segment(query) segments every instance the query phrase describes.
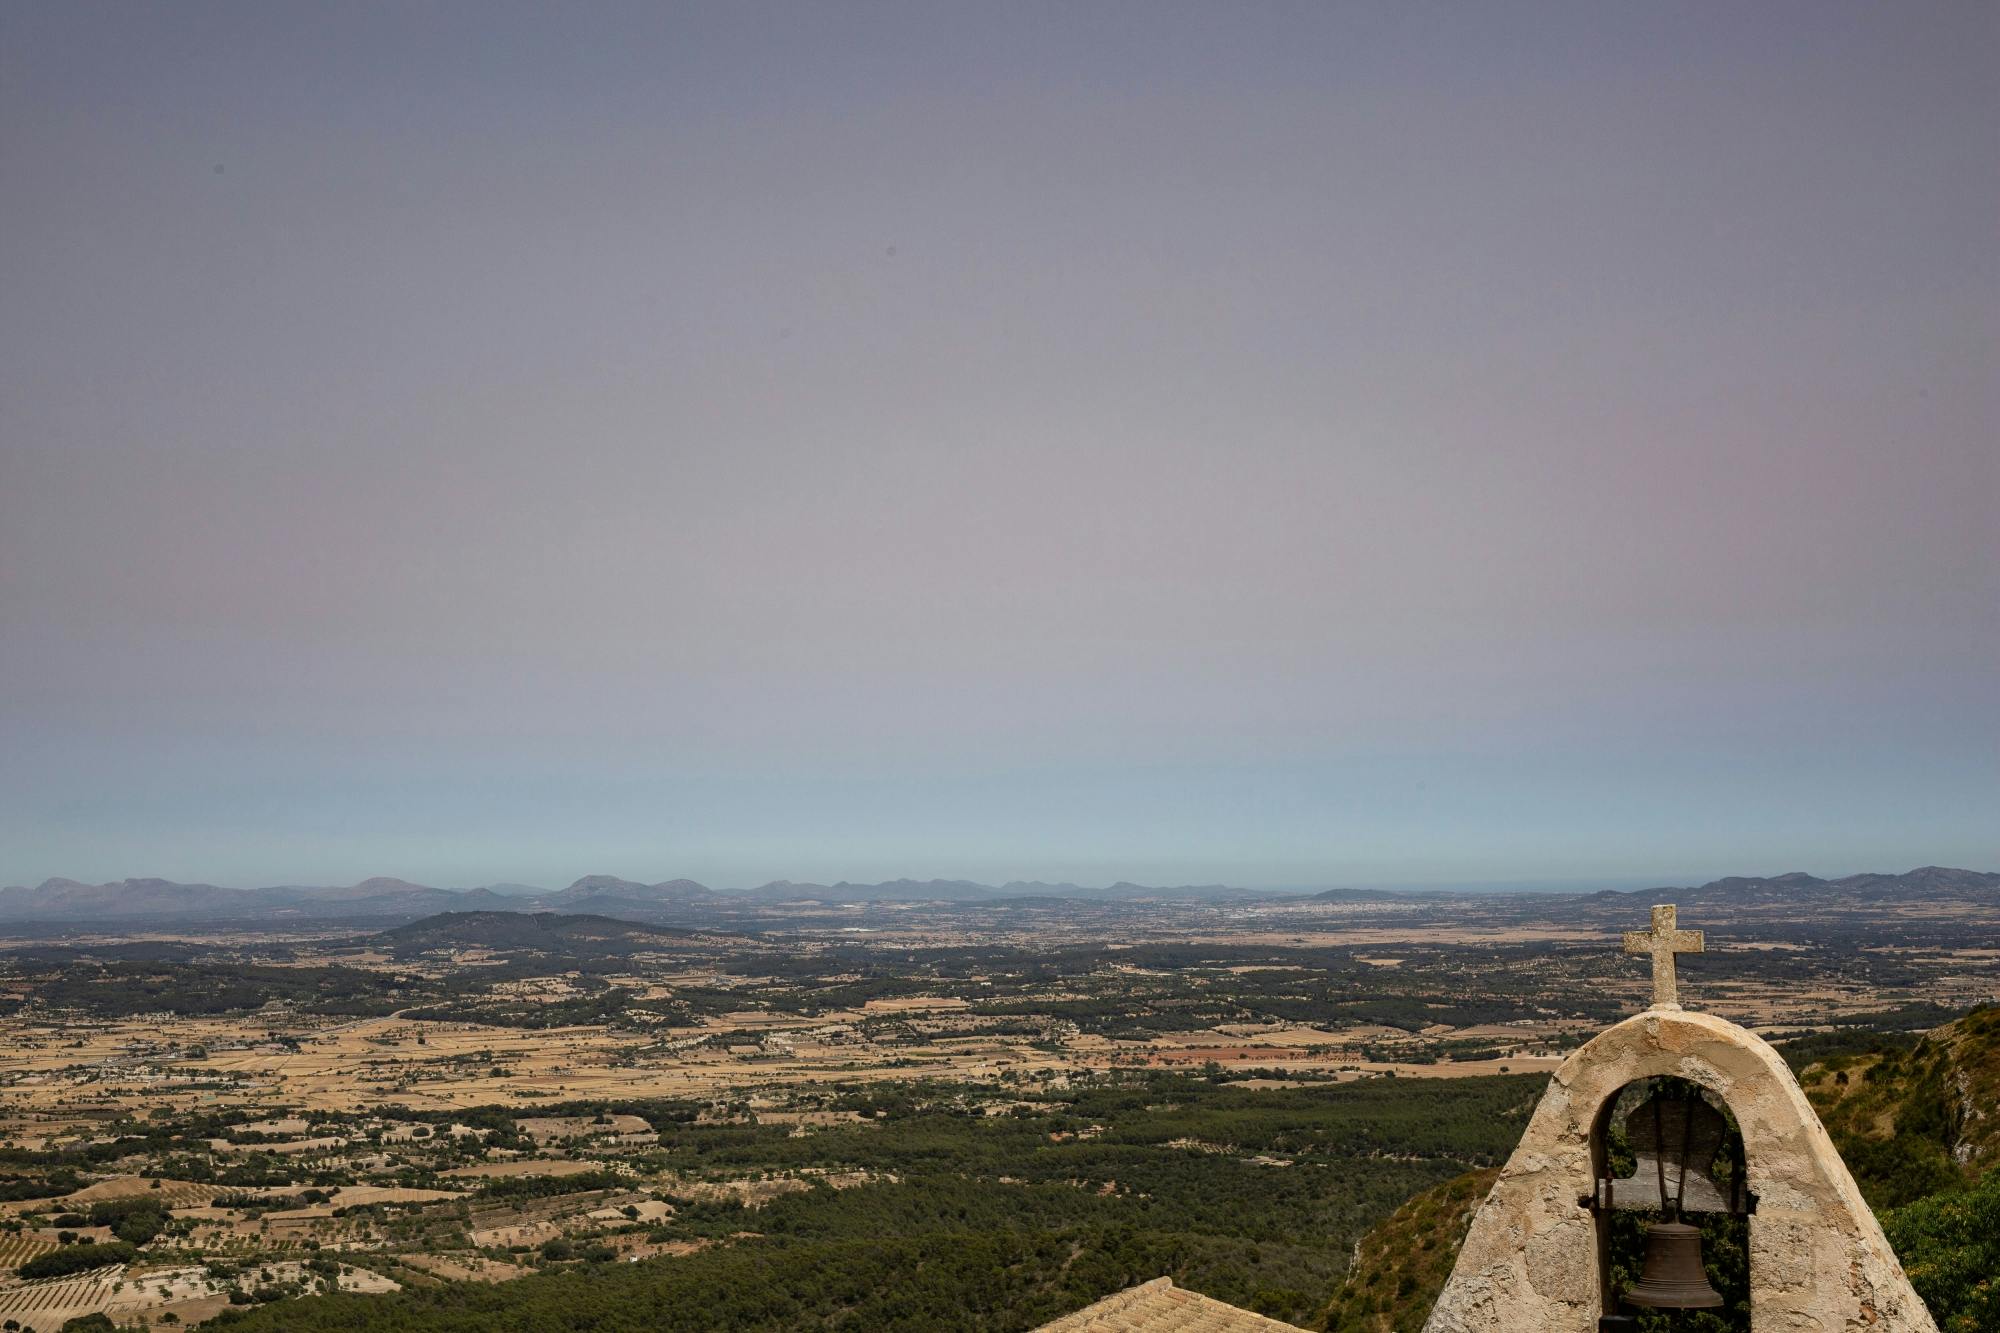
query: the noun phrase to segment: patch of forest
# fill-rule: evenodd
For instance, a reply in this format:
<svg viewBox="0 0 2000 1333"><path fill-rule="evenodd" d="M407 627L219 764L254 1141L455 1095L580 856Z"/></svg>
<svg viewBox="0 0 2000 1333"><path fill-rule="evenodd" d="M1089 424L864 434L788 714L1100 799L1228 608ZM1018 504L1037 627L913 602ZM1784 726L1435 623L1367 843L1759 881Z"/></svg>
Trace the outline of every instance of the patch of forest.
<svg viewBox="0 0 2000 1333"><path fill-rule="evenodd" d="M437 914L369 937L365 942L406 958L437 950L474 948L566 959L580 957L628 958L635 952L684 946L697 935L693 930L646 924L586 913L467 911Z"/></svg>
<svg viewBox="0 0 2000 1333"><path fill-rule="evenodd" d="M501 1289L451 1284L389 1297L325 1297L249 1313L230 1326L248 1329L798 1329L1026 1329L1136 1281L1167 1274L1183 1285L1277 1317L1304 1322L1324 1309L1361 1234L1413 1193L1504 1156L1516 1139L1543 1081L1530 1075L1441 1081L1390 1080L1257 1090L1189 1075L1129 1072L1059 1094L1021 1094L997 1115L992 1092L942 1084L848 1090L829 1104L865 1114L868 1122L826 1125L802 1136L786 1125L696 1122L682 1103L567 1104L550 1112L643 1114L662 1136L643 1164L682 1180L861 1172L870 1183L837 1189L822 1181L755 1207L700 1191L666 1192L678 1210L654 1237L711 1242L696 1253L631 1265L568 1257Z"/></svg>
<svg viewBox="0 0 2000 1333"><path fill-rule="evenodd" d="M148 1013L206 1016L252 1012L275 1000L307 1012L335 1016L377 1016L395 1012L423 988L416 979L346 966L299 967L213 962L92 961L79 959L34 981L33 1000L50 1008L78 1010L99 1017L113 1018Z"/></svg>

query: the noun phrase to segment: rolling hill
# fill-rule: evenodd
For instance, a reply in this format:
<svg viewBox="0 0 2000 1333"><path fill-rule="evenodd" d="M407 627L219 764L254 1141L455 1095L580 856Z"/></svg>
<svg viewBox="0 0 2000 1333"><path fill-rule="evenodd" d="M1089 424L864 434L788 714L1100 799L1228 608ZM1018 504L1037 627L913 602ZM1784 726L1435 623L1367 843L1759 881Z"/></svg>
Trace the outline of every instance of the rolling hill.
<svg viewBox="0 0 2000 1333"><path fill-rule="evenodd" d="M697 939L695 931L632 922L594 914L542 912L530 913L487 910L439 913L374 935L368 942L404 959L432 951L477 948L510 953L531 952L554 957L597 957L620 956Z"/></svg>

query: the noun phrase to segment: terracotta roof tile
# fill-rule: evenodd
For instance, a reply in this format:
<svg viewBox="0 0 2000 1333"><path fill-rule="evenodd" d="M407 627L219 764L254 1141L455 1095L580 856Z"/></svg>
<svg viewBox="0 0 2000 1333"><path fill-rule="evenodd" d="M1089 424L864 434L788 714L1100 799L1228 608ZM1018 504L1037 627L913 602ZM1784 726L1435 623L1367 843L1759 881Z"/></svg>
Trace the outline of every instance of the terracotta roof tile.
<svg viewBox="0 0 2000 1333"><path fill-rule="evenodd" d="M1042 1326L1034 1333L1296 1333L1295 1327L1174 1286L1169 1278L1161 1277L1106 1297L1092 1305Z"/></svg>

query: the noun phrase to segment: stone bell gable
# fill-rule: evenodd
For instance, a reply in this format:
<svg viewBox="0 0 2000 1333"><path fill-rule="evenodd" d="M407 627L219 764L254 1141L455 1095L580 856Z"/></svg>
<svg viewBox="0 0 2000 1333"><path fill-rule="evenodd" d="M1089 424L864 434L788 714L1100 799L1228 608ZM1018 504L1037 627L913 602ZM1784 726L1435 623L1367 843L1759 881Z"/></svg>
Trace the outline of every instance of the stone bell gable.
<svg viewBox="0 0 2000 1333"><path fill-rule="evenodd" d="M1934 1321L1910 1285L1872 1212L1788 1067L1771 1046L1747 1030L1713 1015L1679 1009L1670 975L1654 1007L1603 1032L1572 1055L1555 1073L1511 1159L1475 1216L1449 1280L1424 1328L1430 1333L1593 1333L1605 1310L1606 1285L1595 1213L1603 1127L1621 1090L1638 1080L1671 1075L1698 1084L1728 1106L1741 1133L1745 1174L1756 1207L1749 1217L1749 1279L1752 1328L1817 1333L1937 1333Z"/></svg>

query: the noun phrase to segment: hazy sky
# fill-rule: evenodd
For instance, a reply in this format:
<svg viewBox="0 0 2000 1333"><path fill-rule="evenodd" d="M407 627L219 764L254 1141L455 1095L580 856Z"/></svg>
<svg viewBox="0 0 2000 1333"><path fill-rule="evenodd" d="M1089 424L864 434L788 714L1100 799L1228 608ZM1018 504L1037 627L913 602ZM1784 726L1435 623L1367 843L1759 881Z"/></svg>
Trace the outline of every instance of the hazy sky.
<svg viewBox="0 0 2000 1333"><path fill-rule="evenodd" d="M10 2L0 27L0 883L152 875L243 884L402 876L436 883L689 875L716 884L907 875L1265 884L1583 878L2000 864L2000 9L1989 3L1439 4L113 4Z"/></svg>

